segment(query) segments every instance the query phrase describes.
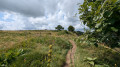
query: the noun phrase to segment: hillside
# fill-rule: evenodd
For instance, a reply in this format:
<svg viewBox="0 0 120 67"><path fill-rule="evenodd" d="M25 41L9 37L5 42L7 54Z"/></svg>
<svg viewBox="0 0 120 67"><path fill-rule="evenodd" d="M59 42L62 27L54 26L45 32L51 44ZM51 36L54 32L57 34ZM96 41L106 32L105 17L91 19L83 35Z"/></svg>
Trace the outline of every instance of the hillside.
<svg viewBox="0 0 120 67"><path fill-rule="evenodd" d="M71 34L74 38L75 35L76 37L76 35L72 33L66 34L65 35L64 31L59 32L53 31L49 31L45 30L47 31L0 31L0 66L7 67L5 66L14 67L42 67L40 66L47 67L47 66L54 67L61 67L65 62L66 55L69 49L72 47L70 42L67 40L72 39Z"/></svg>
<svg viewBox="0 0 120 67"><path fill-rule="evenodd" d="M93 45L91 45L84 40L85 36L84 35L78 36L74 33L66 31L51 31L45 30L41 31L37 30L32 30L34 31L0 31L0 66L5 67L65 67L72 67L70 66L77 67L94 67L92 66L99 67L119 67L120 65L120 55L118 52L111 48L107 48L101 44L97 47ZM65 64L67 61L67 59L65 58L69 58L68 61L69 59L68 64L70 65L65 65ZM76 45L76 48L73 48L75 47L71 45L74 44ZM115 48L118 49L119 52L119 48ZM117 62L116 60L117 58ZM76 43L73 43L74 42ZM67 56L68 54L68 57Z"/></svg>

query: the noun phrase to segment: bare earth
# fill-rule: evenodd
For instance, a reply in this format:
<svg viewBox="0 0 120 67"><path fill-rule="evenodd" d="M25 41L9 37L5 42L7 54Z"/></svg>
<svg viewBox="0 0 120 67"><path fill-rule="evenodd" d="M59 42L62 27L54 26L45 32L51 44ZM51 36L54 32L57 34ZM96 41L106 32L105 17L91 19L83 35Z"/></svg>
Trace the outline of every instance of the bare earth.
<svg viewBox="0 0 120 67"><path fill-rule="evenodd" d="M73 47L72 49L68 51L66 58L66 65L65 63L64 67L75 67L74 64L74 54L76 50L77 47L74 41L70 40L69 40Z"/></svg>

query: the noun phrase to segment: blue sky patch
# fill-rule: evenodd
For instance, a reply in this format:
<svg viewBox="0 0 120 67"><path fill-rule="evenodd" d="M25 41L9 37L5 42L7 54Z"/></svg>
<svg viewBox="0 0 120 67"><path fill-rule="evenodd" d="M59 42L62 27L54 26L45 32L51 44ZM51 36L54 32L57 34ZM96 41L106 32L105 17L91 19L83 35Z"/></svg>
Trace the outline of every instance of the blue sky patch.
<svg viewBox="0 0 120 67"><path fill-rule="evenodd" d="M11 22L15 20L12 19L12 15L9 15L11 16L7 19L3 19L3 18L5 14L6 13L0 12L0 21Z"/></svg>
<svg viewBox="0 0 120 67"><path fill-rule="evenodd" d="M4 18L4 13L0 12L0 21L4 21L3 16Z"/></svg>

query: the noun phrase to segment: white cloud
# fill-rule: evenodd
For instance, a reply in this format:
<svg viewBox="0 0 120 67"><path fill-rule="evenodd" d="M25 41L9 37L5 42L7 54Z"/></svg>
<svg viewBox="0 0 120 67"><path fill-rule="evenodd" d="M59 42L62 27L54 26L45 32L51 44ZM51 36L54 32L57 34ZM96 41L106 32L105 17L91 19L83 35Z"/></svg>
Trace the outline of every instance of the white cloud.
<svg viewBox="0 0 120 67"><path fill-rule="evenodd" d="M3 18L5 20L9 18L10 16L10 14L6 12Z"/></svg>
<svg viewBox="0 0 120 67"><path fill-rule="evenodd" d="M0 20L0 22L1 24L0 25L2 25L2 30L19 30L19 29L23 29L23 28L25 25L24 25L24 20L22 19L24 17L18 14L15 13L12 13L12 14L8 13L5 12L5 14L3 17L5 20L10 19L9 21L2 21ZM8 17L7 15L9 15ZM11 17L11 15L13 16ZM12 20L11 22L10 20ZM7 17L6 16L7 16Z"/></svg>
<svg viewBox="0 0 120 67"><path fill-rule="evenodd" d="M0 17L1 18L5 19L4 20L0 20L0 25L3 25L0 29L7 30L27 30L25 29L29 30L29 29L31 30L36 29L40 30L38 29L47 29L52 30L50 29L54 30L57 25L62 25L66 30L69 25L73 25L76 29L76 30L80 30L83 29L83 25L80 24L79 17L74 17L75 13L79 12L78 11L78 7L77 3L81 2L81 0L51 0L53 1L49 0L28 0L30 1L24 0L19 0L21 1L15 0L10 0L12 1L6 0L1 0L0 3L0 11L6 14L2 17ZM8 20L9 19L13 21L5 21L6 20ZM82 1L83 3L83 0Z"/></svg>

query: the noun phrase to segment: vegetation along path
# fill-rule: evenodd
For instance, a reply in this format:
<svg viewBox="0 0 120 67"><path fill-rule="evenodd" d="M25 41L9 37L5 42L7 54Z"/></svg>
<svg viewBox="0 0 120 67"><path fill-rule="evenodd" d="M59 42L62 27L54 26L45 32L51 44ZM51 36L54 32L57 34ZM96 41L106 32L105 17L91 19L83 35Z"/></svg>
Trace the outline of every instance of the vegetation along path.
<svg viewBox="0 0 120 67"><path fill-rule="evenodd" d="M74 54L76 50L77 47L76 46L75 42L71 40L69 40L73 47L73 48L68 51L66 58L66 63L64 67L70 67L70 66L74 67Z"/></svg>

